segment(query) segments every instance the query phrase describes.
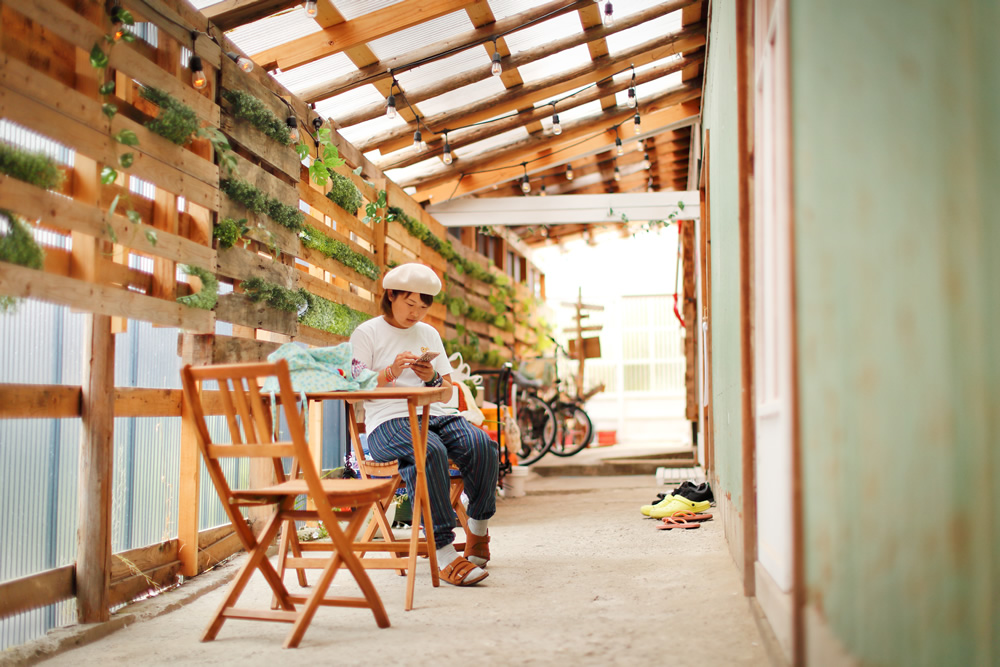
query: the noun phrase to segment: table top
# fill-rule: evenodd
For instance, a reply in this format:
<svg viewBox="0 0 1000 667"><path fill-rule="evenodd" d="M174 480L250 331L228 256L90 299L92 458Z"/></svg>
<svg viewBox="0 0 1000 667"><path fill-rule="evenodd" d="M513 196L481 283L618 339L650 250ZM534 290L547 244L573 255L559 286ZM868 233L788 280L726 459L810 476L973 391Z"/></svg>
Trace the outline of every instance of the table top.
<svg viewBox="0 0 1000 667"><path fill-rule="evenodd" d="M307 392L306 395L309 400L345 400L350 401L388 399L403 399L418 406L450 400L453 387L393 387L380 387L372 390L354 391L341 391Z"/></svg>

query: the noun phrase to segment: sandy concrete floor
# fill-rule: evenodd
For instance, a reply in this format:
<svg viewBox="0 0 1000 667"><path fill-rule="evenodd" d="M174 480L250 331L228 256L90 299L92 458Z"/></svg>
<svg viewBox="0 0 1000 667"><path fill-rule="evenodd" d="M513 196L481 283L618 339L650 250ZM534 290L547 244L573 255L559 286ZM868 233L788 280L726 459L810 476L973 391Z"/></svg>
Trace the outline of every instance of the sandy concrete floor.
<svg viewBox="0 0 1000 667"><path fill-rule="evenodd" d="M392 627L380 631L368 610L321 608L298 649L284 650L280 647L290 625L229 620L215 642L197 641L226 587L208 593L181 609L122 629L96 642L55 656L45 664L81 666L96 665L268 664L296 660L335 665L436 665L446 661L484 665L768 665L769 660L724 540L720 521L709 522L696 530L657 531L656 521L642 517L637 509L661 490L649 476L541 478L531 475L526 498L500 500L497 515L491 523L492 551L488 580L474 588L432 587L425 560L418 576L414 611L403 610L405 579L387 571L369 571L387 609ZM258 575L241 601L263 606L269 601L268 589ZM331 588L332 594L353 594L358 588L342 573Z"/></svg>

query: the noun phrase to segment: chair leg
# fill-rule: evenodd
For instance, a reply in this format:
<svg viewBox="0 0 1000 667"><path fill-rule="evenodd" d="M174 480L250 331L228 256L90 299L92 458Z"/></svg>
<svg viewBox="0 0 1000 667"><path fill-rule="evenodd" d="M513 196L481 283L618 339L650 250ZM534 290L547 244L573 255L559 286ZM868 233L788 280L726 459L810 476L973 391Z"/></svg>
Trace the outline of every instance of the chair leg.
<svg viewBox="0 0 1000 667"><path fill-rule="evenodd" d="M469 533L468 516L464 507L461 501L461 496L464 491L464 483L461 478L453 478L451 484L451 491L450 496L452 506L456 513L458 521L467 536ZM456 542L455 549L464 549L465 544Z"/></svg>
<svg viewBox="0 0 1000 667"><path fill-rule="evenodd" d="M201 642L215 639L222 627L226 619L223 612L233 607L243 592L255 570L259 570L270 586L280 607L287 611L294 611L295 607L289 598L289 594L282 581L266 556L266 546L273 541L280 526L279 513L275 512L266 525L259 540L253 538L252 533L247 525L233 524L237 532L244 531L248 534L249 543L243 542L250 547L248 560L239 571L230 588L202 636Z"/></svg>

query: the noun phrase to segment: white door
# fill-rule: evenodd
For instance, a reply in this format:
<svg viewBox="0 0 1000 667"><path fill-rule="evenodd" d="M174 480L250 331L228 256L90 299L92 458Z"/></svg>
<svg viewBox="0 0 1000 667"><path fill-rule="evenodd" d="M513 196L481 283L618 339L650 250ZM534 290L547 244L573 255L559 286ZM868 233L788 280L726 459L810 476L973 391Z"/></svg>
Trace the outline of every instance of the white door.
<svg viewBox="0 0 1000 667"><path fill-rule="evenodd" d="M791 374L790 231L789 129L787 10L787 0L757 0L755 24L755 198L755 336L757 539L757 596L780 642L790 650L792 566Z"/></svg>

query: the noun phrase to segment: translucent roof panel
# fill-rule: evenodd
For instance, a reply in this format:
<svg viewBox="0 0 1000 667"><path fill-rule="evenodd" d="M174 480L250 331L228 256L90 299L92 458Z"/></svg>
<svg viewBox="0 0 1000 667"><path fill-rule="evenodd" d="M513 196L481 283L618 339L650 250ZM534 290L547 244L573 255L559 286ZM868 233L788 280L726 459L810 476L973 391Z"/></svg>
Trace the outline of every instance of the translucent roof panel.
<svg viewBox="0 0 1000 667"><path fill-rule="evenodd" d="M539 60L520 66L518 70L524 82L528 83L551 77L567 70L574 69L591 60L588 49L585 45L579 45Z"/></svg>
<svg viewBox="0 0 1000 667"><path fill-rule="evenodd" d="M471 144L455 151L456 155L467 158L481 155L499 147L507 145L525 138L529 136L527 131L523 126Z"/></svg>
<svg viewBox="0 0 1000 667"><path fill-rule="evenodd" d="M545 4L548 0L490 0L489 5L497 21L526 11L538 6Z"/></svg>
<svg viewBox="0 0 1000 667"><path fill-rule="evenodd" d="M281 71L274 78L294 93L299 93L322 82L336 79L351 73L358 69L345 53L341 52L315 61L293 69L287 72Z"/></svg>
<svg viewBox="0 0 1000 667"><path fill-rule="evenodd" d="M260 52L295 40L323 29L299 7L236 28L228 32L227 36L244 52L252 55Z"/></svg>
<svg viewBox="0 0 1000 667"><path fill-rule="evenodd" d="M334 0L332 3L345 20L351 20L358 17L393 5L402 3L405 0Z"/></svg>
<svg viewBox="0 0 1000 667"><path fill-rule="evenodd" d="M445 80L472 69L479 67L485 68L490 66L490 58L482 48L474 48L446 58L423 65L396 75L396 79L404 89L416 91L425 90Z"/></svg>
<svg viewBox="0 0 1000 667"><path fill-rule="evenodd" d="M388 36L369 42L368 46L380 61L386 60L407 54L458 35L471 31L475 28L465 11L458 11L443 16L394 33Z"/></svg>
<svg viewBox="0 0 1000 667"><path fill-rule="evenodd" d="M420 103L420 107L424 114L430 116L452 111L473 102L485 99L502 93L506 90L501 80L497 77L491 77L483 80L460 88Z"/></svg>
<svg viewBox="0 0 1000 667"><path fill-rule="evenodd" d="M672 88L674 88L682 84L682 72L677 72L637 86L637 95L640 106L644 98L645 99L652 97Z"/></svg>
<svg viewBox="0 0 1000 667"><path fill-rule="evenodd" d="M606 38L609 54L613 56L636 46L670 33L679 31L681 27L682 15L681 11L676 11L661 17L645 22L638 26L611 35ZM627 4L631 5L634 3L625 3L618 0L614 3L616 18L619 10L619 4ZM639 2L640 9L644 3Z"/></svg>
<svg viewBox="0 0 1000 667"><path fill-rule="evenodd" d="M514 54L542 46L563 38L582 32L582 27L577 13L572 12L547 20L530 27L505 35L504 39L510 51ZM522 5L520 12L525 10L524 3L517 3Z"/></svg>
<svg viewBox="0 0 1000 667"><path fill-rule="evenodd" d="M559 112L560 117L560 121L563 125L569 121L587 117L600 115L603 111L599 99L594 101L568 109Z"/></svg>

